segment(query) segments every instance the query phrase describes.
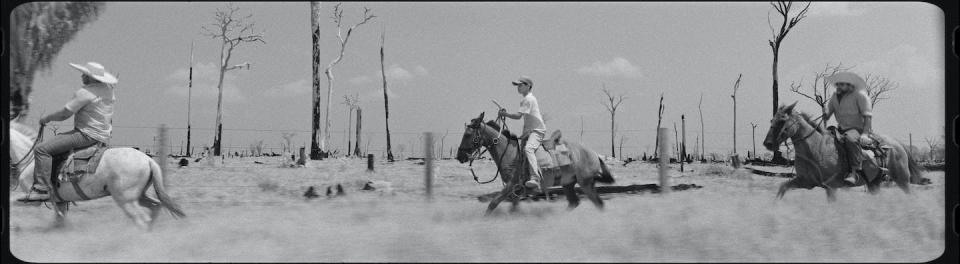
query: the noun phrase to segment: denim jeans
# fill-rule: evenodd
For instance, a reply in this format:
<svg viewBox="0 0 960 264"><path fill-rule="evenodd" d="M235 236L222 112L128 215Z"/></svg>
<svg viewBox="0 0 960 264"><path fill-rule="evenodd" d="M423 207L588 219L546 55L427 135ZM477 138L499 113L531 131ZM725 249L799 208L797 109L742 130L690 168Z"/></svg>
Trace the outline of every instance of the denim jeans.
<svg viewBox="0 0 960 264"><path fill-rule="evenodd" d="M45 140L37 145L35 151L35 179L49 186L49 180L51 176L52 164L52 156L68 152L73 149L79 148L83 148L95 145L100 142L76 130L73 130L65 133L54 135L51 139Z"/></svg>

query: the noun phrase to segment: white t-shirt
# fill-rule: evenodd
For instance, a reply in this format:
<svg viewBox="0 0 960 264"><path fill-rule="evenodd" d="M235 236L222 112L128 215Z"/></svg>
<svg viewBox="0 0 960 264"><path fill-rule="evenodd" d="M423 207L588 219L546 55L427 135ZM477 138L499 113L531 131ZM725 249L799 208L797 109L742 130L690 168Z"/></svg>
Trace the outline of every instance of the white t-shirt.
<svg viewBox="0 0 960 264"><path fill-rule="evenodd" d="M545 134L546 129L539 107L536 97L530 92L521 100L519 112L522 113L524 124L522 136L526 135L531 132L536 132L541 134L541 136Z"/></svg>
<svg viewBox="0 0 960 264"><path fill-rule="evenodd" d="M73 98L65 106L66 109L75 113L74 120L75 129L92 138L103 143L108 143L111 136L112 128L112 124L111 120L113 112L113 107L116 100L113 89L104 84L96 84L86 86L76 91Z"/></svg>

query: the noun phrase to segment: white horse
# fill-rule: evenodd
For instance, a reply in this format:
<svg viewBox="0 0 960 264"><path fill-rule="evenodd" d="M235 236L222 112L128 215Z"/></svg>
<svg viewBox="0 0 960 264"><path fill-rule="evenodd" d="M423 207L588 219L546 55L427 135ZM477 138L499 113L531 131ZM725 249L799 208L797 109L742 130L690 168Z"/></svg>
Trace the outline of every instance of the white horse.
<svg viewBox="0 0 960 264"><path fill-rule="evenodd" d="M84 200L83 195L90 199L96 199L110 195L121 208L137 225L145 230L149 230L163 206L176 218L185 216L181 209L165 192L163 176L159 166L153 159L141 152L132 148L111 148L105 150L95 173L84 175L76 185L83 191L81 195L72 184L61 184L56 191L60 199L54 201L56 215L55 226L59 227L63 225L70 202ZM18 186L21 191L29 192L34 180L34 145L36 132L22 124L10 121L10 158L15 171L11 171L11 175L18 175ZM145 194L151 183L155 190L158 201ZM148 215L147 208L151 211Z"/></svg>

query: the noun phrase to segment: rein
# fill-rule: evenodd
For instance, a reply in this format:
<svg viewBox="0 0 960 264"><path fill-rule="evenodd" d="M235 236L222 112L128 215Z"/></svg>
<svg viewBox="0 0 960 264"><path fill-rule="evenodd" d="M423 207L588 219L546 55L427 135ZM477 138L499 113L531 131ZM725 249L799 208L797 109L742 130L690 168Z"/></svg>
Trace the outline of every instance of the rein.
<svg viewBox="0 0 960 264"><path fill-rule="evenodd" d="M505 118L501 116L495 120L503 125L500 126L500 131L498 131L498 136L492 140L491 147L484 146L473 153L480 153L475 155L471 155L469 167L475 181L480 184L486 184L492 182L497 179L500 173L500 168L499 164L501 164L503 158L508 148L506 146L499 156L499 160L497 162L497 170L494 177L487 181L481 182L480 183L479 179L473 169L472 164L475 159L480 156L493 146L498 145L502 136L502 132L506 126ZM478 131L474 138L474 144L480 144L480 140L479 131ZM506 186L506 181L502 183Z"/></svg>
<svg viewBox="0 0 960 264"><path fill-rule="evenodd" d="M19 168L22 163L27 160L27 158L31 156L30 153L34 153L35 149L39 142L41 142L43 137L43 129L45 128L45 124L42 124L39 129L37 138L34 142L34 143L31 147L24 155L19 161L11 165L13 168L17 168L17 169L19 173Z"/></svg>

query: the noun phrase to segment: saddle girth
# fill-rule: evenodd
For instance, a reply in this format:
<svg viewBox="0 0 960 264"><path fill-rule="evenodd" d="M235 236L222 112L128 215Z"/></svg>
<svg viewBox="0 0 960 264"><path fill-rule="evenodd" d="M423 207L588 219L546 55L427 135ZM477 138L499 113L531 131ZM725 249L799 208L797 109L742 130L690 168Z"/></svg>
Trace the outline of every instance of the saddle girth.
<svg viewBox="0 0 960 264"><path fill-rule="evenodd" d="M103 154L109 147L103 143L98 143L93 146L71 150L70 152L55 156L53 164L53 171L58 173L51 175L52 193L57 200L63 200L57 191L61 183L69 181L80 198L84 200L91 200L78 184L84 175L95 173Z"/></svg>

